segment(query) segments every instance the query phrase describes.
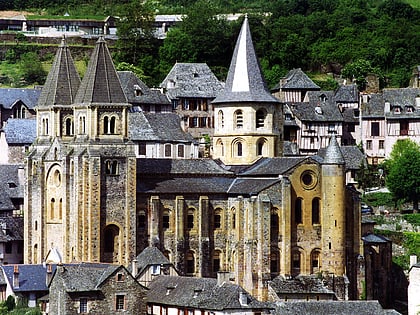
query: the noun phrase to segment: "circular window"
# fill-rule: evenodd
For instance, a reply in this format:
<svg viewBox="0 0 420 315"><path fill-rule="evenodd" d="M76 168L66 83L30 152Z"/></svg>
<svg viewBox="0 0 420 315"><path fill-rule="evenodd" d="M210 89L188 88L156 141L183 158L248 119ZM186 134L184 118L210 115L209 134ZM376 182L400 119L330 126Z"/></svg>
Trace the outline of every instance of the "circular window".
<svg viewBox="0 0 420 315"><path fill-rule="evenodd" d="M301 176L301 180L302 184L305 189L313 189L317 183L317 179L315 173L311 171L304 171Z"/></svg>

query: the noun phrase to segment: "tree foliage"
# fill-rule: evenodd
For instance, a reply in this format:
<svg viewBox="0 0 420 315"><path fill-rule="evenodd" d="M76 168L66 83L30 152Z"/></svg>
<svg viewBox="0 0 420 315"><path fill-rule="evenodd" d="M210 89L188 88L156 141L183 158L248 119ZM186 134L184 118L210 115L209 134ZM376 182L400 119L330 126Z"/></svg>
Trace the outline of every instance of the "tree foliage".
<svg viewBox="0 0 420 315"><path fill-rule="evenodd" d="M413 208L417 213L420 193L420 146L415 142L409 139L397 141L393 148L389 159L387 159L385 163L387 176L386 177L386 185L394 196L399 200L404 199L413 202Z"/></svg>

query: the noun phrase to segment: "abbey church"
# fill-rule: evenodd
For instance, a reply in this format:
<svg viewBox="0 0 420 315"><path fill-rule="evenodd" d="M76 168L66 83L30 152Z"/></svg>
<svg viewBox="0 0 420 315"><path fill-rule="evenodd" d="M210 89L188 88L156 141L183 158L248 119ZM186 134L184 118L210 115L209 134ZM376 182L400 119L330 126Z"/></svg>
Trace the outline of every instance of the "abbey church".
<svg viewBox="0 0 420 315"><path fill-rule="evenodd" d="M61 262L107 262L128 265L145 247L156 246L184 276L214 277L221 272L261 300L268 300L267 282L278 276L289 276L317 274L333 278L332 288L340 299L353 299L357 297L357 258L360 252L360 221L358 192L345 184L345 161L334 135L332 135L324 157L316 156L283 157L283 104L268 92L254 49L247 18L245 18L236 45L224 89L213 102L214 116L213 157L200 159L136 158L136 145L129 136L134 127L140 134L143 126L130 124L131 107L124 92L105 41L101 38L97 43L82 81L75 68L69 49L64 41L58 49L54 63L37 104L37 137L26 159L27 180L25 214L25 263L42 263L53 251Z"/></svg>

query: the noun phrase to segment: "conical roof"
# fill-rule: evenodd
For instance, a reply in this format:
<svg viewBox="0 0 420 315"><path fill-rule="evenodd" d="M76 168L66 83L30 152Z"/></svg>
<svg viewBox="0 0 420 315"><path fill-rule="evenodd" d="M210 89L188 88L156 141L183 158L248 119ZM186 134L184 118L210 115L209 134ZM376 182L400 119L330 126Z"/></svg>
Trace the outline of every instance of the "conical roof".
<svg viewBox="0 0 420 315"><path fill-rule="evenodd" d="M332 134L330 142L327 148L326 149L325 157L323 163L324 164L343 164L345 163L343 155L335 136L335 134Z"/></svg>
<svg viewBox="0 0 420 315"><path fill-rule="evenodd" d="M48 75L37 104L40 107L55 105L69 105L73 103L76 94L81 82L80 77L77 71L69 49L64 38L63 38L55 57L52 67Z"/></svg>
<svg viewBox="0 0 420 315"><path fill-rule="evenodd" d="M267 88L266 83L262 75L261 69L256 55L252 40L247 17L245 17L235 48L224 89L215 99L213 103L253 102L280 102L275 97L271 95Z"/></svg>
<svg viewBox="0 0 420 315"><path fill-rule="evenodd" d="M105 41L102 36L97 42L88 65L86 72L84 76L80 87L76 96L75 103L127 103L127 100L120 83L119 78L107 46Z"/></svg>

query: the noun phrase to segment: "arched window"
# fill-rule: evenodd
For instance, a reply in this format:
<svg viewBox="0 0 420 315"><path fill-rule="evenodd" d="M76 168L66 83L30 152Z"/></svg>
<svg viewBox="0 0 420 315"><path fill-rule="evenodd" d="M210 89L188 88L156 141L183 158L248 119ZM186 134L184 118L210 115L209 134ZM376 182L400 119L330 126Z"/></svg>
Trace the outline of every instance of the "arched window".
<svg viewBox="0 0 420 315"><path fill-rule="evenodd" d="M236 212L235 208L232 208L231 211L231 227L232 229L236 229Z"/></svg>
<svg viewBox="0 0 420 315"><path fill-rule="evenodd" d="M164 230L169 229L170 225L170 216L169 211L170 210L166 209L163 211L162 218L162 227Z"/></svg>
<svg viewBox="0 0 420 315"><path fill-rule="evenodd" d="M301 265L301 254L299 250L294 250L292 254L292 262L293 274L295 275L300 273Z"/></svg>
<svg viewBox="0 0 420 315"><path fill-rule="evenodd" d="M216 273L221 269L221 251L219 250L215 250L213 254L213 272Z"/></svg>
<svg viewBox="0 0 420 315"><path fill-rule="evenodd" d="M264 110L258 110L256 113L256 128L262 128L264 127L265 119L266 114Z"/></svg>
<svg viewBox="0 0 420 315"><path fill-rule="evenodd" d="M222 226L222 210L219 208L218 208L214 210L213 221L213 229L220 229Z"/></svg>
<svg viewBox="0 0 420 315"><path fill-rule="evenodd" d="M312 224L320 224L320 199L318 198L314 198L312 201Z"/></svg>
<svg viewBox="0 0 420 315"><path fill-rule="evenodd" d="M224 148L223 143L221 139L218 139L216 143L216 148L215 148L217 151L218 156L224 156Z"/></svg>
<svg viewBox="0 0 420 315"><path fill-rule="evenodd" d="M187 229L190 230L194 228L194 209L189 209L187 213Z"/></svg>
<svg viewBox="0 0 420 315"><path fill-rule="evenodd" d="M105 134L109 134L109 120L108 116L106 116L104 117L103 128L103 133Z"/></svg>
<svg viewBox="0 0 420 315"><path fill-rule="evenodd" d="M270 256L270 272L273 273L278 273L279 271L279 256L278 251L271 251Z"/></svg>
<svg viewBox="0 0 420 315"><path fill-rule="evenodd" d="M258 140L256 145L257 151L257 156L262 156L267 154L266 149L266 139L262 138Z"/></svg>
<svg viewBox="0 0 420 315"><path fill-rule="evenodd" d="M62 211L63 203L62 198L60 198L59 202L58 217L60 221L62 218L62 213L63 215Z"/></svg>
<svg viewBox="0 0 420 315"><path fill-rule="evenodd" d="M143 210L141 211L140 211L137 218L137 225L139 230L144 231L146 228L146 215L144 210Z"/></svg>
<svg viewBox="0 0 420 315"><path fill-rule="evenodd" d="M224 128L224 116L223 111L220 110L218 113L218 122L219 128Z"/></svg>
<svg viewBox="0 0 420 315"><path fill-rule="evenodd" d="M313 251L312 250L311 257L311 273L315 273L321 270L320 261L320 251L321 250L317 249Z"/></svg>
<svg viewBox="0 0 420 315"><path fill-rule="evenodd" d="M116 119L113 115L110 120L109 133L111 134L115 134L116 132Z"/></svg>
<svg viewBox="0 0 420 315"><path fill-rule="evenodd" d="M186 274L189 275L193 275L195 272L195 262L194 253L190 251L189 251L186 256Z"/></svg>
<svg viewBox="0 0 420 315"><path fill-rule="evenodd" d="M243 154L242 146L242 142L237 142L236 145L236 156L241 157Z"/></svg>
<svg viewBox="0 0 420 315"><path fill-rule="evenodd" d="M302 200L301 198L297 198L295 201L295 207L294 211L295 217L295 223L297 224L301 224L303 223L302 218Z"/></svg>
<svg viewBox="0 0 420 315"><path fill-rule="evenodd" d="M53 220L55 219L55 198L51 198L50 203L50 219Z"/></svg>
<svg viewBox="0 0 420 315"><path fill-rule="evenodd" d="M65 120L65 136L72 136L74 133L74 128L73 119L71 117L67 117Z"/></svg>
<svg viewBox="0 0 420 315"><path fill-rule="evenodd" d="M241 110L237 110L236 112L235 110L234 116L234 120L236 128L243 128L243 112Z"/></svg>
<svg viewBox="0 0 420 315"><path fill-rule="evenodd" d="M79 119L79 134L85 134L86 132L86 121L85 116L80 116Z"/></svg>
<svg viewBox="0 0 420 315"><path fill-rule="evenodd" d="M118 252L118 249L116 248L118 245L119 229L116 225L112 224L111 224L104 229L104 248L103 248L105 253L111 253Z"/></svg>

